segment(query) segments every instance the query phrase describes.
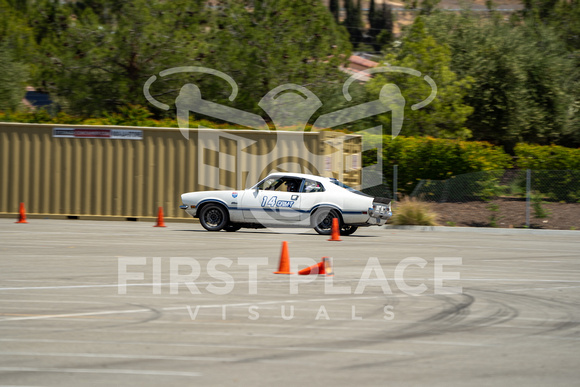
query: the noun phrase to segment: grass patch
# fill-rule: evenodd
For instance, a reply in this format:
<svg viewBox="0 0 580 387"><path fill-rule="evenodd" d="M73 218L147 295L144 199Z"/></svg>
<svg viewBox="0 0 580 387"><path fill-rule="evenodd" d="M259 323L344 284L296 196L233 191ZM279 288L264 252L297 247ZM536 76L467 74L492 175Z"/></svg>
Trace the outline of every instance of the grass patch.
<svg viewBox="0 0 580 387"><path fill-rule="evenodd" d="M422 202L414 198L405 197L405 198L396 204L390 223L394 225L413 225L436 226L437 222L438 214L431 209L429 203Z"/></svg>

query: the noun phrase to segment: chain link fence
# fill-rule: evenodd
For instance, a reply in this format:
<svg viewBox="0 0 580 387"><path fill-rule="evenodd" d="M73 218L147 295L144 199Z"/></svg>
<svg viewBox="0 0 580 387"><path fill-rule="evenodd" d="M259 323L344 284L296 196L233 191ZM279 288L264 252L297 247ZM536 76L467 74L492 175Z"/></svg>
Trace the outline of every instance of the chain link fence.
<svg viewBox="0 0 580 387"><path fill-rule="evenodd" d="M576 203L580 202L580 170L496 170L494 171L483 171L455 176L446 180L420 180L410 195L424 201L440 203L451 202L486 201L502 198L526 198L535 197L545 201Z"/></svg>
<svg viewBox="0 0 580 387"><path fill-rule="evenodd" d="M580 170L531 170L505 170L483 171L455 176L446 180L421 180L416 186L410 196L425 202L444 203L490 202L499 199L522 202L525 206L526 226L530 227L530 210L533 205L536 216L541 209L541 202L574 203L580 203Z"/></svg>
<svg viewBox="0 0 580 387"><path fill-rule="evenodd" d="M454 176L445 180L437 180L423 179L419 181L409 196L428 202L440 203L453 202L457 203L475 201L487 201L502 198L514 198L524 199L528 196L551 202L580 203L580 170L522 170L511 169L505 170L482 171ZM368 188L363 188L363 192L372 196L389 198L396 200L394 193L396 189L396 176L392 184L388 184L382 176L377 178L374 177L365 182Z"/></svg>

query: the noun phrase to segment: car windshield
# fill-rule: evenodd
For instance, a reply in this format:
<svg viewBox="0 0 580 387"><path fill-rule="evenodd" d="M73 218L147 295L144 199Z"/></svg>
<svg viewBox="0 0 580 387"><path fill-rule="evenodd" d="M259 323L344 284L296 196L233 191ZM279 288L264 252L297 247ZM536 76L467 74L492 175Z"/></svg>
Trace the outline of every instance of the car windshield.
<svg viewBox="0 0 580 387"><path fill-rule="evenodd" d="M334 184L345 189L349 191L363 196L370 197L370 195L368 195L357 190L343 183L336 179L332 178L329 180Z"/></svg>

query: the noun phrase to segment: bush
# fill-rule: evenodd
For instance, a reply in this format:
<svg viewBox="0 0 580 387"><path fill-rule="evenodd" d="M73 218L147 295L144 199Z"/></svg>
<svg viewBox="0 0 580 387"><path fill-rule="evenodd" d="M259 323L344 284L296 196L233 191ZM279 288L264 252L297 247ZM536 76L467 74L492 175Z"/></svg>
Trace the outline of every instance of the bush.
<svg viewBox="0 0 580 387"><path fill-rule="evenodd" d="M580 149L576 149L553 145L549 146L545 146L525 144L518 144L515 149L515 153L517 158L517 166L522 169L533 169L531 185L533 190L544 195L551 200L571 202L576 202L580 201L580 153Z"/></svg>
<svg viewBox="0 0 580 387"><path fill-rule="evenodd" d="M383 136L383 173L385 181L389 183L393 181L393 165L398 165L398 191L407 194L411 193L419 181L423 179L436 180L445 180L453 176L469 173L482 171L503 170L511 167L511 157L501 148L486 142L473 142L425 137L407 137L399 136L392 140L390 136ZM363 165L371 165L376 157L371 151L363 155ZM374 138L378 143L379 139Z"/></svg>
<svg viewBox="0 0 580 387"><path fill-rule="evenodd" d="M397 203L395 208L393 211L393 215L390 222L395 225L413 225L436 226L437 222L438 214L433 211L428 203L419 201L415 198L404 197L401 201Z"/></svg>
<svg viewBox="0 0 580 387"><path fill-rule="evenodd" d="M517 144L514 150L517 159L516 166L521 169L544 170L580 170L580 149L568 148L554 145L546 146L527 144Z"/></svg>
<svg viewBox="0 0 580 387"><path fill-rule="evenodd" d="M538 219L542 219L547 218L551 215L551 211L545 208L544 209L543 203L544 203L542 198L541 195L535 194L533 194L531 200L532 198L532 205L534 212L534 217Z"/></svg>

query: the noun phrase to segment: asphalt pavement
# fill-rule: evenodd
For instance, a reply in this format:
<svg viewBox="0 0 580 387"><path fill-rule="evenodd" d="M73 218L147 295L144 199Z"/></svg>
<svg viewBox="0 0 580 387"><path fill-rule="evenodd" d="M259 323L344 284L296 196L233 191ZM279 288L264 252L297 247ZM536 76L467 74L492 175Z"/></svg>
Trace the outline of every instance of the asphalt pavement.
<svg viewBox="0 0 580 387"><path fill-rule="evenodd" d="M210 233L195 223L168 223L166 228L152 227L154 223L33 219L27 224L15 224L13 219L0 219L0 386L269 386L273 385L342 386L499 386L576 386L580 377L580 234L573 232L499 232L484 229L455 232L430 232L426 229L365 228L337 242L308 229L250 230ZM290 271L294 272L321 261L324 256L332 257L334 276L278 274L283 240L288 243Z"/></svg>

